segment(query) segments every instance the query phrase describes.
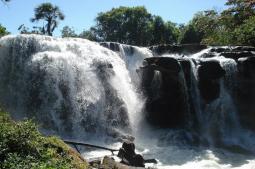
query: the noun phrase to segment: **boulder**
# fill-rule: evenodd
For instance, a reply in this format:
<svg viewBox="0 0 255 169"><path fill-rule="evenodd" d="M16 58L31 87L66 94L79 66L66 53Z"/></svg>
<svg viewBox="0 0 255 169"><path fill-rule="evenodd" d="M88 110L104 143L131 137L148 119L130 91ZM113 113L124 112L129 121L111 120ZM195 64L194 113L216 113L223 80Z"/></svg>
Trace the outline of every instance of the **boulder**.
<svg viewBox="0 0 255 169"><path fill-rule="evenodd" d="M161 127L172 128L184 125L185 121L186 113L189 111L188 106L188 96L187 92L185 88L185 82L180 61L174 58L166 57L153 57L145 59L146 65L142 68L143 74L142 72L143 87L144 93L147 97L145 106L147 114L146 115L147 120L152 124ZM183 65L189 72L189 64L185 61L183 61Z"/></svg>
<svg viewBox="0 0 255 169"><path fill-rule="evenodd" d="M236 100L238 110L241 123L244 127L255 130L255 125L254 121L255 117L255 70L255 57L245 57L247 58L242 58L238 59L238 70L237 79Z"/></svg>
<svg viewBox="0 0 255 169"><path fill-rule="evenodd" d="M251 51L255 52L255 47L251 46L236 46L231 48L233 49L231 50L236 51Z"/></svg>
<svg viewBox="0 0 255 169"><path fill-rule="evenodd" d="M226 52L241 52L248 51L252 52L252 51L254 52L255 51L255 47L249 46L230 46L228 47L213 47L209 52L223 53Z"/></svg>
<svg viewBox="0 0 255 169"><path fill-rule="evenodd" d="M206 60L208 61L204 61L200 62L200 67L199 65L198 71L199 79L218 79L224 76L225 75L225 71L221 66L219 62L220 61L214 60Z"/></svg>
<svg viewBox="0 0 255 169"><path fill-rule="evenodd" d="M198 86L200 90L200 93L205 102L208 103L218 98L220 94L220 88L219 79L225 75L225 71L221 66L219 62L215 60L208 60L200 63L200 65L198 68L198 77L199 81Z"/></svg>
<svg viewBox="0 0 255 169"><path fill-rule="evenodd" d="M101 42L100 45L109 49L115 52L122 52L122 50L124 51L126 55L133 55L135 51L135 47L130 45L122 44L121 44L117 42Z"/></svg>
<svg viewBox="0 0 255 169"><path fill-rule="evenodd" d="M148 48L153 51L155 53L160 55L166 53L170 53L187 54L191 54L196 53L202 50L207 48L207 46L206 45L194 44L188 44L176 45L164 44L166 45L162 45L152 46Z"/></svg>
<svg viewBox="0 0 255 169"><path fill-rule="evenodd" d="M114 42L101 42L100 45L109 49L113 51L118 52L120 51L120 47L118 46L121 44Z"/></svg>
<svg viewBox="0 0 255 169"><path fill-rule="evenodd" d="M120 163L116 161L111 157L105 156L102 161L102 162L103 163L98 166L92 166L92 168L107 169L144 169L144 167L134 167L126 165L122 163Z"/></svg>
<svg viewBox="0 0 255 169"><path fill-rule="evenodd" d="M177 59L168 57L152 57L150 58L146 58L145 60L147 64L148 67L152 67L155 70L171 73L171 72L174 73L178 73L181 69L180 65Z"/></svg>
<svg viewBox="0 0 255 169"><path fill-rule="evenodd" d="M222 51L221 56L227 57L225 58L230 58L235 60L239 60L237 59L244 57L255 56L255 54L254 54L250 51L240 51L236 52L232 51L234 52L223 52Z"/></svg>
<svg viewBox="0 0 255 169"><path fill-rule="evenodd" d="M230 48L222 47L214 47L208 52L214 52L219 53L226 52L230 52L231 49Z"/></svg>
<svg viewBox="0 0 255 169"><path fill-rule="evenodd" d="M180 64L185 77L186 83L188 88L190 88L191 84L191 73L192 69L191 65L191 61L186 59L178 59L178 60Z"/></svg>

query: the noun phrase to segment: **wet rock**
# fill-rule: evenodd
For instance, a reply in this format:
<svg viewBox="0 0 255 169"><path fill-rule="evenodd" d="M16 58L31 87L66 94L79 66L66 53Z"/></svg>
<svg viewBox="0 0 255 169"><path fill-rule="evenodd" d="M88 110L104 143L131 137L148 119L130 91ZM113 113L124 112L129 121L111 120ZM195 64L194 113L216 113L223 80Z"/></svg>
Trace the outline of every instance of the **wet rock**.
<svg viewBox="0 0 255 169"><path fill-rule="evenodd" d="M147 66L150 67L151 67L155 70L159 70L157 71L172 73L170 72L177 73L181 70L181 69L180 65L177 59L172 58L168 57L152 57L150 58L146 58L145 61L147 62Z"/></svg>
<svg viewBox="0 0 255 169"><path fill-rule="evenodd" d="M255 53L255 47L249 46L235 46L237 47L232 47L232 50L235 51L254 51Z"/></svg>
<svg viewBox="0 0 255 169"><path fill-rule="evenodd" d="M180 59L178 60L181 65L182 70L184 74L188 89L189 87L190 89L191 83L191 73L192 69L191 68L191 64L190 60Z"/></svg>
<svg viewBox="0 0 255 169"><path fill-rule="evenodd" d="M120 51L120 47L118 46L121 44L114 42L101 42L100 45L107 48L112 50L113 51L119 52Z"/></svg>
<svg viewBox="0 0 255 169"><path fill-rule="evenodd" d="M123 129L128 132L130 131L130 126L128 112L125 102L119 97L117 91L112 85L110 80L109 80L113 75L114 77L114 72L112 68L112 64L108 63L96 62L96 72L101 83L104 87L105 95L106 99L104 112L102 112L105 116L106 123L107 123L109 128L112 128L112 130L105 128L104 129L108 130L107 132L108 134L116 136L117 139L118 133L119 132L115 132L114 128L119 128ZM94 121L89 119L90 120L86 122L89 123L89 121ZM102 124L96 124L98 126ZM94 128L94 126L91 127Z"/></svg>
<svg viewBox="0 0 255 169"><path fill-rule="evenodd" d="M199 67L198 70L199 86L201 96L202 96L206 103L208 103L218 98L220 94L220 88L219 79L225 75L225 70L221 67L219 62L215 60L210 60L202 62L201 62Z"/></svg>
<svg viewBox="0 0 255 169"><path fill-rule="evenodd" d="M205 53L200 56L202 58L211 58L216 56L214 53L210 52L206 53Z"/></svg>
<svg viewBox="0 0 255 169"><path fill-rule="evenodd" d="M116 162L113 158L106 156L103 159L103 161L99 168L102 169L142 169L145 167L134 167L126 165L122 163Z"/></svg>
<svg viewBox="0 0 255 169"><path fill-rule="evenodd" d="M238 52L251 51L249 52L255 51L255 47L249 46L231 46L227 47L214 47L209 51L212 52L220 53L229 52Z"/></svg>
<svg viewBox="0 0 255 169"><path fill-rule="evenodd" d="M116 52L121 52L123 49L126 55L130 55L134 54L135 49L134 46L123 44L122 44L115 42L101 42L100 45L109 49Z"/></svg>
<svg viewBox="0 0 255 169"><path fill-rule="evenodd" d="M93 159L89 161L89 165L94 168L99 168L99 167L101 163L101 159Z"/></svg>
<svg viewBox="0 0 255 169"><path fill-rule="evenodd" d="M174 128L172 127L182 126L185 122L185 116L188 111L188 98L185 87L185 82L180 62L177 59L168 57L154 57L145 59L146 65L142 68L143 74L143 80L142 84L144 84L143 88L144 92L147 97L146 106L146 117L149 122L154 125L161 127L167 127ZM188 70L189 64L185 61L183 61L183 65Z"/></svg>
<svg viewBox="0 0 255 169"><path fill-rule="evenodd" d="M250 129L251 129L255 130L255 125L254 121L255 117L255 70L255 57L245 57L247 58L242 58L238 59L238 69L237 82L236 97L237 107L239 111L239 115L242 125Z"/></svg>
<svg viewBox="0 0 255 169"><path fill-rule="evenodd" d="M254 54L250 51L242 51L240 52L223 52L222 51L221 56L227 57L225 58L230 58L235 60L239 60L237 59L244 57L255 56L255 54Z"/></svg>
<svg viewBox="0 0 255 169"><path fill-rule="evenodd" d="M189 54L196 53L202 50L207 48L207 46L198 44L189 44L177 45L173 45L165 44L167 45L162 45L152 46L148 48L157 54L172 53L185 54Z"/></svg>
<svg viewBox="0 0 255 169"><path fill-rule="evenodd" d="M211 49L210 52L222 53L223 52L228 52L232 49L224 47L223 47L215 47Z"/></svg>
<svg viewBox="0 0 255 169"><path fill-rule="evenodd" d="M214 60L210 60L201 62L200 61L200 65L198 69L199 78L202 79L218 79L224 76L225 75L225 71L221 66L219 62L220 61Z"/></svg>

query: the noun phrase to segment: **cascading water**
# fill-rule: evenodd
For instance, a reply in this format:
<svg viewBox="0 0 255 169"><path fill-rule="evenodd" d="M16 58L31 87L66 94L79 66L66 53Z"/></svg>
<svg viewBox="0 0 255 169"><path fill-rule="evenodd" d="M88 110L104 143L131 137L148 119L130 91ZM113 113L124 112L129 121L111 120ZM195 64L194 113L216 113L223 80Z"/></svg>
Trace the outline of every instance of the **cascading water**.
<svg viewBox="0 0 255 169"><path fill-rule="evenodd" d="M30 117L34 117L42 124L42 128L49 133L56 133L64 137L82 138L86 138L86 133L111 134L115 135L123 130L127 132L130 128L131 112L135 114L139 105L139 98L134 89L129 73L123 60L114 52L102 47L98 44L87 40L75 39L62 39L33 35L8 36L1 39L0 58L0 103L17 118Z"/></svg>
<svg viewBox="0 0 255 169"><path fill-rule="evenodd" d="M255 158L248 153L254 153L254 133L242 127L239 118L240 113L236 107L238 100L234 98L235 93L238 70L236 60L226 58L212 52L213 48L209 48L189 55L177 54L156 54L148 49L109 42L100 44L86 40L70 38L65 39L34 35L4 36L0 41L0 104L12 113L15 118L34 117L41 125L41 130L48 134L57 134L65 138L69 138L114 146L119 146L118 139L130 134L134 135L138 151L146 158L158 158L159 164L153 167L162 168L222 168L226 169L235 168L251 168L255 166ZM158 117L147 121L160 120L159 114L168 119L163 119L164 124L155 127L146 122L146 118ZM85 157L102 156L103 151L85 151ZM211 53L215 56L207 58ZM154 112L153 116L147 115ZM111 142L105 142L110 138Z"/></svg>

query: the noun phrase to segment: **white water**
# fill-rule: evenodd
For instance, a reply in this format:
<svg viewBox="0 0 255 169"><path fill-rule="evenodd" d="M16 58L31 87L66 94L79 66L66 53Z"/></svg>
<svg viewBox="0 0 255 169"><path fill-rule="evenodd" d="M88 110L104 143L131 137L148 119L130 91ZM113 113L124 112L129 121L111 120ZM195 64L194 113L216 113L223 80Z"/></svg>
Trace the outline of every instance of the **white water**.
<svg viewBox="0 0 255 169"><path fill-rule="evenodd" d="M46 128L48 133L54 132L69 137L79 137L84 138L87 132L94 132L100 135L106 132L100 130L112 130L114 126L118 126L113 130L121 130L121 124L123 119L126 123L132 123L129 112L138 113L139 99L131 82L130 76L124 61L115 53L91 41L79 39L63 39L32 35L15 36L8 36L1 39L0 58L0 70L1 74L0 79L0 87L1 103L18 118L26 116L35 117L42 123L44 129ZM122 112L123 118L119 113ZM124 129L128 127L124 125Z"/></svg>
<svg viewBox="0 0 255 169"><path fill-rule="evenodd" d="M125 52L126 45L120 45L121 52L119 54L102 47L97 43L86 40L69 38L64 39L33 35L23 35L21 36L8 36L0 39L0 101L16 118L31 117L36 117L42 125L45 132L58 134L64 137L76 139L115 148L122 145L118 142L107 141L112 132L129 132L129 128L133 128L131 133L136 137L137 152L143 154L145 158L156 158L160 163L153 167L172 169L188 169L192 168L201 169L209 168L214 169L255 169L255 157L231 152L220 148L193 146L188 142L192 138L191 133L182 130L156 129L151 127L142 120L142 111L144 99L138 89L139 77L135 70L141 66L144 58L153 56L149 49L134 47L134 53ZM192 64L193 83L194 97L199 118L204 131L203 137L209 140L213 140L208 130L214 125L206 122L217 122L216 126L223 130L224 137L222 138L226 144L243 146L254 149L253 134L240 128L231 97L222 81L221 86L222 92L219 98L207 106L206 110L201 109L201 99L197 87L196 66ZM83 153L87 159L110 154L109 152L88 150ZM229 65L233 65L232 61L221 58L215 58L221 61L221 64L227 72L235 72ZM203 59L199 57L208 51L208 49L191 56L195 59ZM130 123L124 126L120 124L124 122ZM226 76L231 79L233 74ZM155 82L161 78L155 77ZM225 122L226 117L231 120Z"/></svg>

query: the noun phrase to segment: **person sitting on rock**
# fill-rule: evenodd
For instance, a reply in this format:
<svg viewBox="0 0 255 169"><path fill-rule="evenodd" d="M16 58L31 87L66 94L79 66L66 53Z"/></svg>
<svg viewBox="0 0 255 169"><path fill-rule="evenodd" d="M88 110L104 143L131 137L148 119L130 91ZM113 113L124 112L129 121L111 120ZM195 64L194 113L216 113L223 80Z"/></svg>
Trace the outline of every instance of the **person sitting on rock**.
<svg viewBox="0 0 255 169"><path fill-rule="evenodd" d="M121 162L127 165L129 165L137 167L144 167L145 165L144 166L145 161L143 157L141 156L143 155L137 154L135 152L135 147L134 143L128 142L124 142L122 146L119 151L117 156L121 158L122 160Z"/></svg>

